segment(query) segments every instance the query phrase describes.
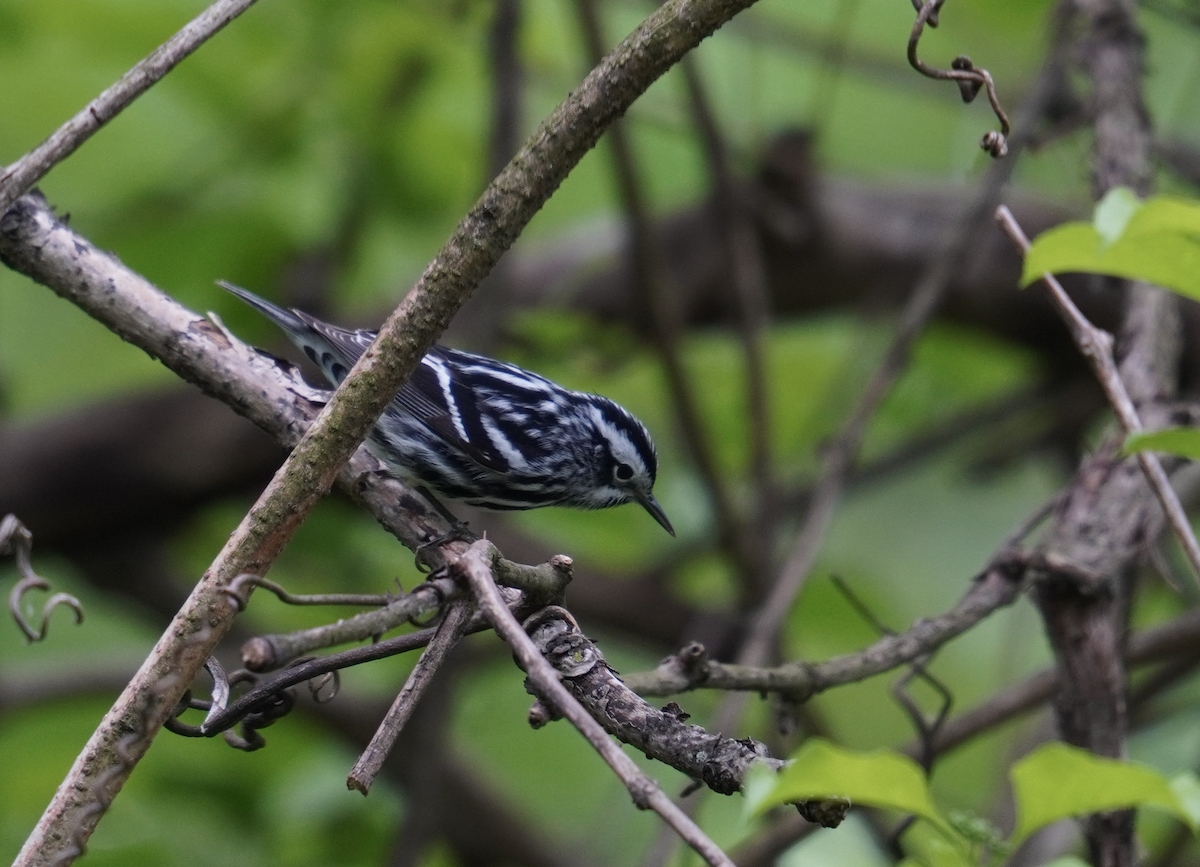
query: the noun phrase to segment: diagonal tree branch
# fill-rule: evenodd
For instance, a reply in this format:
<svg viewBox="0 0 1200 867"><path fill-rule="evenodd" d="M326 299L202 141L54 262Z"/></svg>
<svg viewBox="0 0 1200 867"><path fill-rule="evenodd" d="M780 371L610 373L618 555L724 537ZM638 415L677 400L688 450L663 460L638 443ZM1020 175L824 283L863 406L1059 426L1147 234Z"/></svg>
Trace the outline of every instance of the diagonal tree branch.
<svg viewBox="0 0 1200 867"><path fill-rule="evenodd" d="M239 573L264 571L312 507L327 490L380 413L463 302L607 126L680 57L753 0L671 0L653 14L586 77L577 90L549 116L469 212L411 292L383 326L378 337L317 416L279 472L210 567L135 678L94 733L18 857L17 864L70 863L81 851L93 828L198 670L228 629L234 612L222 591ZM7 234L19 243L23 235L9 221ZM185 336L196 321L181 322ZM211 333L201 340L219 343Z"/></svg>

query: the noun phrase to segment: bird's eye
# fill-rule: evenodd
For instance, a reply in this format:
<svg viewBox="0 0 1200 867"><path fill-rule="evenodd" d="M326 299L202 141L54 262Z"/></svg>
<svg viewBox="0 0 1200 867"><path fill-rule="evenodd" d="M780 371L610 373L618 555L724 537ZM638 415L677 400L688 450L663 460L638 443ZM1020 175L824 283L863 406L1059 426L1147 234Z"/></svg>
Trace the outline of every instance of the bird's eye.
<svg viewBox="0 0 1200 867"><path fill-rule="evenodd" d="M633 477L634 471L632 467L625 463L619 463L615 469L615 475L618 480L627 481Z"/></svg>

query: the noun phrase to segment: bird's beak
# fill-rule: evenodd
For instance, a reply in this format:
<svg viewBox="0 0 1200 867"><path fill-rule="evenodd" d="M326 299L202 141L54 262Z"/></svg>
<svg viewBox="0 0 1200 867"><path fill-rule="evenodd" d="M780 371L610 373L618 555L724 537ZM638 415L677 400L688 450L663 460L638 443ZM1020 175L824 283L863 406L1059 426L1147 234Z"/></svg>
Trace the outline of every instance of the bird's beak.
<svg viewBox="0 0 1200 867"><path fill-rule="evenodd" d="M675 532L665 513L652 494L647 493L643 495L635 495L636 501L669 533L675 537Z"/></svg>

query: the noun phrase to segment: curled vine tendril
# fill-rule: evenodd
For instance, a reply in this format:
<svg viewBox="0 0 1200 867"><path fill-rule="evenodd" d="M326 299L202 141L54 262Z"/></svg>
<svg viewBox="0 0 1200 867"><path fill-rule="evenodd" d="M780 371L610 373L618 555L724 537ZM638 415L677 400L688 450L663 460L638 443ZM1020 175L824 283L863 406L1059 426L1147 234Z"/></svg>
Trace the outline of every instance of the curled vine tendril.
<svg viewBox="0 0 1200 867"><path fill-rule="evenodd" d="M994 158L1004 157L1008 149L1008 137L1011 131L1009 120L1000 104L992 77L986 69L976 67L967 55L960 55L953 60L949 71L926 65L918 56L917 47L926 25L936 28L938 24L938 14L945 0L911 0L918 14L909 38L907 57L914 69L933 79L954 81L958 85L963 101L968 104L973 101L981 89L985 89L991 106L1001 125L1001 130L989 132L983 136L979 146Z"/></svg>
<svg viewBox="0 0 1200 867"><path fill-rule="evenodd" d="M36 626L24 615L24 597L31 590L51 590L50 583L36 574L31 565L32 534L14 515L10 514L0 520L0 556L13 555L20 578L9 594L9 610L15 622L30 643L43 640L47 634L50 616L58 606L66 606L74 612L76 624L80 624L85 616L81 603L72 595L62 592L52 594L43 605L40 620Z"/></svg>

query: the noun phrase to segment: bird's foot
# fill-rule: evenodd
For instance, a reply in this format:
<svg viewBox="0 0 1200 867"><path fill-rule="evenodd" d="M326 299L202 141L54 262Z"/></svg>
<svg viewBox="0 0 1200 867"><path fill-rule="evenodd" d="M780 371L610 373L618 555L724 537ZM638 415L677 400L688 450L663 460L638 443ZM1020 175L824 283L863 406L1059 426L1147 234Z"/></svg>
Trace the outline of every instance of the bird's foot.
<svg viewBox="0 0 1200 867"><path fill-rule="evenodd" d="M431 572L435 564L430 563L426 556L427 552L450 542L456 541L473 542L480 538L471 531L467 523L453 519L450 523L450 527L446 532L428 539L417 547L415 553L415 564L419 571L426 573Z"/></svg>

